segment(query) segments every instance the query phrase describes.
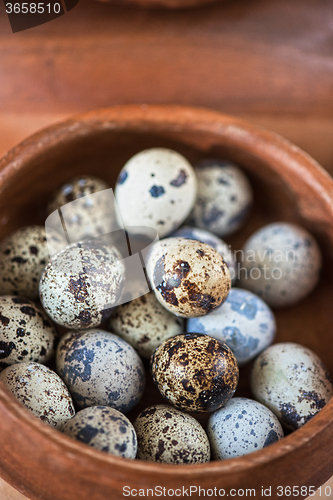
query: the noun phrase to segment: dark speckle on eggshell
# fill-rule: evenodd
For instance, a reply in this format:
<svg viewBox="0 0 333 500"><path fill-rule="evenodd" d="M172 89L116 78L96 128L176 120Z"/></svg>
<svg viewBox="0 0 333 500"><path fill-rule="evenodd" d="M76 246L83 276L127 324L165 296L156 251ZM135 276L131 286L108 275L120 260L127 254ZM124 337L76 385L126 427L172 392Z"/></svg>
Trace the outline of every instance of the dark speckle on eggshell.
<svg viewBox="0 0 333 500"><path fill-rule="evenodd" d="M165 193L163 186L157 186L155 185L151 187L149 191L152 197L157 198L161 196Z"/></svg>
<svg viewBox="0 0 333 500"><path fill-rule="evenodd" d="M117 180L117 184L123 184L126 180L128 176L128 175L127 171L123 170L119 175Z"/></svg>
<svg viewBox="0 0 333 500"><path fill-rule="evenodd" d="M179 174L176 179L172 180L170 183L171 186L178 187L182 186L186 181L187 177L187 175L185 171L184 170L180 170Z"/></svg>

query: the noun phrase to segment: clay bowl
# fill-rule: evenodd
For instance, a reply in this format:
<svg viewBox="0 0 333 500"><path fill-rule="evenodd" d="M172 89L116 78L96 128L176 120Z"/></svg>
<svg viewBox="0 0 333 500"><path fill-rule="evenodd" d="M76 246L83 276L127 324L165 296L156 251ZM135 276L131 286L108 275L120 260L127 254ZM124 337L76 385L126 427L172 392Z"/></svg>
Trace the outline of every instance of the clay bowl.
<svg viewBox="0 0 333 500"><path fill-rule="evenodd" d="M324 256L324 269L319 286L307 299L297 306L276 311L278 327L277 341L296 341L316 351L333 374L333 346L331 338L333 291L333 181L309 156L277 135L229 116L202 109L166 106L124 106L87 113L41 131L16 147L0 160L0 238L26 223L44 223L44 208L53 190L75 175L89 173L101 176L113 185L120 169L131 155L147 147L158 146L170 147L182 153L191 161L206 157L219 157L233 159L247 171L255 191L254 209L247 226L229 241L237 248L257 228L270 221L285 220L298 222L311 231L320 243ZM265 449L241 458L199 465L178 466L126 460L108 455L71 440L36 419L0 386L0 476L32 499L55 500L91 500L122 499L124 486L133 489L163 487L170 489L200 487L206 489L256 489L257 497L261 499L261 488L272 488L272 498L288 498L289 494L277 496L277 486L319 486L329 478L333 469L333 457L330 444L333 439L333 401L302 428ZM248 394L247 377L249 368L243 368L238 395ZM136 411L152 402L155 396L154 389L149 387ZM199 497L192 489L192 498Z"/></svg>
<svg viewBox="0 0 333 500"><path fill-rule="evenodd" d="M208 4L219 2L224 2L229 0L97 0L100 1L116 5L134 5L138 7L147 8L160 8L179 9L183 9L191 7L195 7L204 6Z"/></svg>

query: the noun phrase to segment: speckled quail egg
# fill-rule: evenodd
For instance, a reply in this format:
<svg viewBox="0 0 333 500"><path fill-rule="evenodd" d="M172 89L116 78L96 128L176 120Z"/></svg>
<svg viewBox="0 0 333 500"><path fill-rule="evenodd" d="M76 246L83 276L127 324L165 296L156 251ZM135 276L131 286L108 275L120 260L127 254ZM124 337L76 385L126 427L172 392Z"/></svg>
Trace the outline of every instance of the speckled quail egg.
<svg viewBox="0 0 333 500"><path fill-rule="evenodd" d="M253 198L252 189L248 180L244 173L234 164L229 161L213 160L200 161L195 167L195 171L198 181L198 190L197 199L192 212L187 222L191 225L206 229L217 235L222 237L230 234L234 232L242 225L249 213L252 203Z"/></svg>
<svg viewBox="0 0 333 500"><path fill-rule="evenodd" d="M116 335L100 329L93 329L85 331L70 331L60 341L57 349L56 360L57 371L68 387L74 400L80 408L99 405L112 407L124 413L136 405L142 395L145 383L145 375L143 365L139 356L132 346Z"/></svg>
<svg viewBox="0 0 333 500"><path fill-rule="evenodd" d="M157 262L162 258L165 253L167 249L175 245L184 243L183 237L168 237L160 240L149 246L147 250L143 254L148 280L152 287L154 280L153 281L154 270Z"/></svg>
<svg viewBox="0 0 333 500"><path fill-rule="evenodd" d="M207 432L211 446L212 454L215 459L222 460L242 456L266 447L283 438L284 436L283 430L276 416L265 406L251 399L250 398L233 398L222 408L212 414L209 419L207 428Z"/></svg>
<svg viewBox="0 0 333 500"><path fill-rule="evenodd" d="M132 225L131 232L136 232L134 226L138 226L137 232L145 232L138 227L146 226L156 230L161 238L167 235L179 227L189 214L193 207L197 191L197 180L193 169L189 162L180 154L173 150L162 148L152 148L141 152L133 156L125 165L119 175L115 191L116 202L125 228Z"/></svg>
<svg viewBox="0 0 333 500"><path fill-rule="evenodd" d="M47 208L48 215L60 209L65 225L70 242L77 242L83 239L94 237L98 235L108 233L117 227L113 195L110 191L108 185L105 181L94 176L86 175L82 175L72 179L63 185L54 195Z"/></svg>
<svg viewBox="0 0 333 500"><path fill-rule="evenodd" d="M274 307L288 306L297 303L311 292L318 282L321 265L321 253L315 240L307 231L296 225L283 222L277 222L265 226L253 234L245 244L243 248L243 257L242 268L240 272L240 286L249 290L263 298L268 304Z"/></svg>
<svg viewBox="0 0 333 500"><path fill-rule="evenodd" d="M20 363L9 366L0 373L0 379L8 390L26 407L37 417L44 422L59 429L70 419L74 416L75 412L73 402L70 394L66 386L58 375L49 368L41 364L32 362L33 363Z"/></svg>
<svg viewBox="0 0 333 500"><path fill-rule="evenodd" d="M187 324L187 332L193 332L207 334L227 344L235 356L239 366L243 365L251 360L271 344L275 336L276 328L276 324L274 316L271 310L262 299L248 291L237 288L232 288L224 304L215 309L207 315L202 317L188 319Z"/></svg>
<svg viewBox="0 0 333 500"><path fill-rule="evenodd" d="M43 271L40 282L40 298L45 311L55 322L68 328L75 328L82 329L97 326L110 315L112 307L116 305L120 299L125 271L121 256L118 250L114 247L83 242L70 245L53 257Z"/></svg>
<svg viewBox="0 0 333 500"><path fill-rule="evenodd" d="M167 340L159 346L153 354L151 360L151 370L153 378L161 394L175 406L186 411L195 411L199 412L216 410L226 403L233 395L237 386L239 374L237 363L235 357L227 345L207 335L188 333L178 335Z"/></svg>
<svg viewBox="0 0 333 500"><path fill-rule="evenodd" d="M173 233L172 237L181 237L195 240L200 241L209 245L215 249L223 258L228 266L231 278L232 285L234 285L237 280L236 269L237 264L235 259L232 253L230 246L221 239L212 233L204 229L188 226L183 226Z"/></svg>
<svg viewBox="0 0 333 500"><path fill-rule="evenodd" d="M134 422L134 427L137 433L138 441L138 458L147 461L160 462L174 464L188 464L209 462L210 458L210 447L208 437L199 422L193 417L167 405L155 405L147 408L141 412Z"/></svg>
<svg viewBox="0 0 333 500"><path fill-rule="evenodd" d="M302 426L312 418L323 408L333 395L333 389L330 377L319 357L309 349L299 344L286 342L273 345L269 347L255 360L251 375L251 389L256 399L269 408L275 413L284 427L294 430Z"/></svg>
<svg viewBox="0 0 333 500"><path fill-rule="evenodd" d="M225 301L231 286L231 282L229 270L221 255L209 245L193 240L188 240L184 238L181 243L170 246L155 264L153 276L153 289L159 302L172 313L182 317L193 317L205 315Z"/></svg>
<svg viewBox="0 0 333 500"><path fill-rule="evenodd" d="M137 437L133 426L126 416L117 410L106 406L95 406L80 410L74 417L65 424L62 430L63 433L94 448L114 455L132 459L136 458L137 448Z"/></svg>
<svg viewBox="0 0 333 500"><path fill-rule="evenodd" d="M112 332L120 336L135 348L142 357L149 358L154 350L165 340L184 331L184 320L170 313L159 303L154 294L151 292L126 304L118 306L109 321L109 327Z"/></svg>
<svg viewBox="0 0 333 500"><path fill-rule="evenodd" d="M25 362L33 361L41 363L45 363L50 360L54 352L54 345L57 333L44 311L30 300L17 296L0 296L0 368L5 367L9 365L24 361Z"/></svg>
<svg viewBox="0 0 333 500"><path fill-rule="evenodd" d="M16 231L2 241L0 245L0 295L21 295L33 300L38 298L38 289L40 277L43 270L49 259L48 247L46 238L45 227L35 225L24 227ZM52 240L52 244L54 248L62 249L63 240L54 231L50 231L49 236Z"/></svg>

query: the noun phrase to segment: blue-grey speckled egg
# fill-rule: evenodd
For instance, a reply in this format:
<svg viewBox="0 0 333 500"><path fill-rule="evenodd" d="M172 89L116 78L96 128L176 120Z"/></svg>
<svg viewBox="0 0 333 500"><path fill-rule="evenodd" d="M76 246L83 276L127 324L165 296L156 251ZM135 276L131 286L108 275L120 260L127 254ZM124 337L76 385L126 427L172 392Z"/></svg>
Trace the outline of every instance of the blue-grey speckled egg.
<svg viewBox="0 0 333 500"><path fill-rule="evenodd" d="M204 229L188 226L183 226L176 231L172 236L177 238L181 237L194 240L200 241L209 245L215 249L224 259L229 269L232 285L234 285L237 280L236 269L236 261L232 253L230 246L221 239L214 234Z"/></svg>
<svg viewBox="0 0 333 500"><path fill-rule="evenodd" d="M61 340L58 346L56 358L57 371L65 382L78 406L82 408L90 406L103 405L112 407L124 413L130 410L138 402L142 395L145 382L144 368L141 359L133 347L116 335L100 329L93 329L85 331L70 331Z"/></svg>
<svg viewBox="0 0 333 500"><path fill-rule="evenodd" d="M333 395L333 389L330 376L319 357L312 351L306 347L295 343L286 342L272 345L262 352L254 362L251 377L251 389L255 398L273 411L284 427L294 430L300 427L310 420L323 408Z"/></svg>
<svg viewBox="0 0 333 500"><path fill-rule="evenodd" d="M114 455L132 459L136 458L137 448L137 439L135 430L128 418L116 409L104 406L95 406L80 410L76 415L65 424L62 430L63 433L94 448Z"/></svg>
<svg viewBox="0 0 333 500"><path fill-rule="evenodd" d="M187 332L201 333L210 335L227 344L229 348L233 351L239 366L243 365L251 360L271 344L274 338L276 330L276 325L274 316L271 310L262 299L250 292L237 288L232 288L224 304L213 310L208 315L196 318L189 318L187 322Z"/></svg>
<svg viewBox="0 0 333 500"><path fill-rule="evenodd" d="M185 464L209 462L210 458L210 447L208 438L200 423L193 417L167 405L157 405L149 407L142 411L135 421L134 426L137 433L138 443L138 458L143 460L157 462L176 464Z"/></svg>
<svg viewBox="0 0 333 500"><path fill-rule="evenodd" d="M239 398L233 398L222 408L211 415L208 422L207 433L210 441L213 458L221 460L242 456L266 447L284 437L283 429L273 412L263 405L251 399Z"/></svg>
<svg viewBox="0 0 333 500"><path fill-rule="evenodd" d="M248 215L252 204L252 189L246 176L237 166L229 161L213 160L204 160L195 165L195 171L198 181L198 191L196 203L188 220L188 224L206 229L222 237L232 233L240 227Z"/></svg>
<svg viewBox="0 0 333 500"><path fill-rule="evenodd" d="M197 180L193 169L189 162L180 154L172 150L163 148L152 148L141 152L133 156L125 165L119 175L115 192L116 202L125 227L131 226L131 233L145 232L139 229L135 231L135 227L147 226L156 230L160 237L166 236L179 227L189 214L193 207L195 201L197 189Z"/></svg>
<svg viewBox="0 0 333 500"><path fill-rule="evenodd" d="M278 222L265 226L253 234L243 246L243 259L239 285L262 297L268 304L274 307L288 306L297 303L311 292L318 282L321 265L321 253L315 240L306 230L294 224Z"/></svg>

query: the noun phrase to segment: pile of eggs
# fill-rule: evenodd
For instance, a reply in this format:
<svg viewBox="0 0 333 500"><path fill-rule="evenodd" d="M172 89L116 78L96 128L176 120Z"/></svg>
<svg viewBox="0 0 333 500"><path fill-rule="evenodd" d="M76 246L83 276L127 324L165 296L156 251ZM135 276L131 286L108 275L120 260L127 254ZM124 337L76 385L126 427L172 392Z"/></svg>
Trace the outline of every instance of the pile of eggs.
<svg viewBox="0 0 333 500"><path fill-rule="evenodd" d="M277 324L271 308L292 306L308 295L318 282L322 259L318 244L304 228L285 222L275 222L259 229L245 243L238 262L228 244L221 239L239 230L250 214L253 197L250 183L239 167L228 161L203 160L193 167L180 153L162 148L154 148L138 153L125 164L118 177L114 196L105 181L89 176L75 177L57 191L46 210L52 225L23 227L0 242L0 379L9 391L38 418L67 435L99 450L123 457L176 464L199 463L241 456L263 448L283 438L284 432L294 431L315 416L333 395L330 377L318 356L305 346L290 342L273 344ZM157 236L135 262L144 264L135 281L126 255L127 245L125 234L134 238L148 238L152 231ZM165 403L152 404L133 416L133 411L144 393L147 377L151 377ZM239 380L239 367L252 362L250 382L253 399L234 396ZM200 422L199 414L209 415L205 428ZM60 325L61 336L54 325Z"/></svg>

